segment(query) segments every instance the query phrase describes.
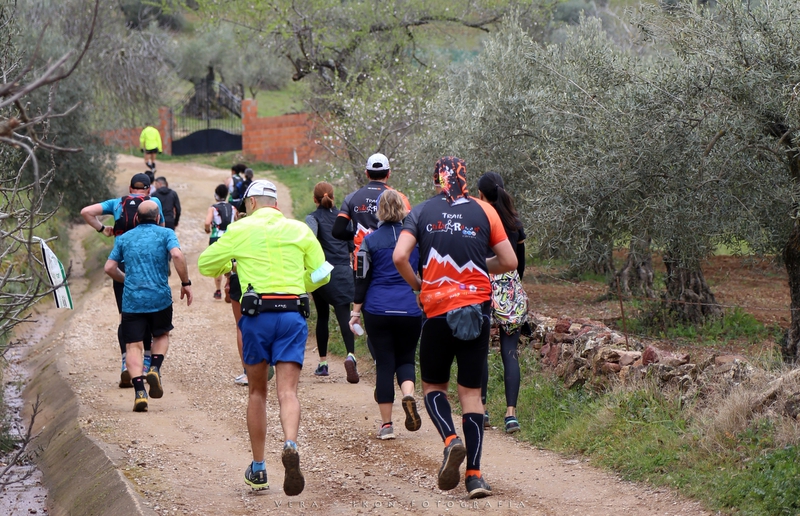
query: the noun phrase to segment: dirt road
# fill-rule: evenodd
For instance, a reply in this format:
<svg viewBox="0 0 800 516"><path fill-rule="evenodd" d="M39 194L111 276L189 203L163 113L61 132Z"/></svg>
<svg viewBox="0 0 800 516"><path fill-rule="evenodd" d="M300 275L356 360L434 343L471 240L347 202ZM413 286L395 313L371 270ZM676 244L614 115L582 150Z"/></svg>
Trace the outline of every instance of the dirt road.
<svg viewBox="0 0 800 516"><path fill-rule="evenodd" d="M228 171L187 164L160 163L159 171L179 194L184 211L177 234L189 263L195 298L191 308L178 301L179 280L174 273L171 278L175 303L175 328L163 368L164 398L150 401L149 413L132 413L133 391L118 388L120 360L116 338L117 315L110 278L81 294L75 313L55 340L65 343L69 382L80 398L79 425L93 438L102 442L110 457L144 499L148 508L160 514L254 514L268 511L278 514L343 514L366 513L395 514L455 514L492 513L538 515L704 515L698 503L684 501L669 493L622 481L583 462L533 448L495 429L486 433L482 468L495 496L474 502L466 500L464 486L442 493L435 486L443 445L424 411L421 431L408 433L401 423L396 426L397 440L383 442L374 438L379 418L373 398L374 371L365 357L360 362L362 381L354 385L346 383L341 358L331 357L331 377L320 379L311 374L318 358L313 337L309 339L300 386L302 417L299 441L306 488L299 497L286 497L282 491L283 471L280 461L282 438L277 417L277 401L272 390L268 406L267 468L271 489L254 494L243 482L243 472L251 459L245 421L246 389L233 384L233 377L240 372L230 305L212 298L213 280L197 274L197 256L208 244L201 226L215 186L226 178ZM143 170L141 160L122 155L119 159L119 184L121 192L132 174ZM281 187L279 206L290 214L289 193ZM398 405L395 422L402 422ZM87 234L85 225L75 232Z"/></svg>

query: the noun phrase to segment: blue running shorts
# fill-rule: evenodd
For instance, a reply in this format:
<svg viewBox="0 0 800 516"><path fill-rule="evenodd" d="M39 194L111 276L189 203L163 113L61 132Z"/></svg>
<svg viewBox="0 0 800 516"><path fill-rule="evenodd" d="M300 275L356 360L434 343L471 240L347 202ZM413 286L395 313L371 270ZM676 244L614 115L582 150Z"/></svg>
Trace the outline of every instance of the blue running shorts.
<svg viewBox="0 0 800 516"><path fill-rule="evenodd" d="M254 365L264 361L274 366L277 362L294 362L303 365L305 347L308 334L308 327L305 318L298 312L264 312L253 316L242 315L238 324L242 333L243 345L243 359L246 364Z"/></svg>

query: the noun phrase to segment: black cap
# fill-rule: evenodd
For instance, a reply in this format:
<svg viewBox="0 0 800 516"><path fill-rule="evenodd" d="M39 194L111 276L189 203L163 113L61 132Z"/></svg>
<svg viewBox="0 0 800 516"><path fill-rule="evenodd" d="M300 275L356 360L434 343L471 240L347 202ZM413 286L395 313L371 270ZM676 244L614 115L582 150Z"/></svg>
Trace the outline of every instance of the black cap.
<svg viewBox="0 0 800 516"><path fill-rule="evenodd" d="M144 189L149 188L151 184L151 181L147 174L141 173L137 173L131 178L130 187L137 189Z"/></svg>

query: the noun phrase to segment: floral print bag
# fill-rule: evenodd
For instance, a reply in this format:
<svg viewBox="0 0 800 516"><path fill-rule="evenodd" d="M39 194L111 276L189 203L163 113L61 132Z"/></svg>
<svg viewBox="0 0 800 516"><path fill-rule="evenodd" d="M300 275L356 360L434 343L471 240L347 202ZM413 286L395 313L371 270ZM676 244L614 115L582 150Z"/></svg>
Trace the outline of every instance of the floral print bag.
<svg viewBox="0 0 800 516"><path fill-rule="evenodd" d="M522 282L517 271L513 271L497 275L491 274L490 277L493 290L492 301L492 317L494 322L503 328L508 333L512 333L526 322L528 309L528 297L523 287Z"/></svg>

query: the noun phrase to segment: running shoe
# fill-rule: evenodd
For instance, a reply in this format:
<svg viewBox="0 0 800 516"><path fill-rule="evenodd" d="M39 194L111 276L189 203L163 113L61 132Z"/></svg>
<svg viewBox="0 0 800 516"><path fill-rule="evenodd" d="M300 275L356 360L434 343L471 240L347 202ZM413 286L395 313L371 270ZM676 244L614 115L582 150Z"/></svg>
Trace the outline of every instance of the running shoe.
<svg viewBox="0 0 800 516"><path fill-rule="evenodd" d="M344 366L346 371L346 376L347 382L354 384L359 383L359 376L357 371L357 367L356 360L353 354L348 354L344 362Z"/></svg>
<svg viewBox="0 0 800 516"><path fill-rule="evenodd" d="M269 489L269 487L266 470L254 471L252 469L252 462L246 470L244 475L245 483L249 485L254 491L264 490Z"/></svg>
<svg viewBox="0 0 800 516"><path fill-rule="evenodd" d="M393 432L393 426L391 422L382 425L379 430L378 435L377 433L377 438L383 440L395 439L395 436Z"/></svg>
<svg viewBox="0 0 800 516"><path fill-rule="evenodd" d="M466 448L461 439L457 437L452 440L450 444L444 448L444 458L438 474L438 488L441 490L451 490L458 486L460 478L459 469L461 464L466 456Z"/></svg>
<svg viewBox="0 0 800 516"><path fill-rule="evenodd" d="M304 490L305 481L300 468L300 459L296 443L290 441L286 441L282 454L282 462L285 468L284 487L284 493L288 496L297 496Z"/></svg>
<svg viewBox="0 0 800 516"><path fill-rule="evenodd" d="M132 378L129 371L127 369L125 358L123 358L122 361L121 372L120 377L119 388L133 388Z"/></svg>
<svg viewBox="0 0 800 516"><path fill-rule="evenodd" d="M486 411L484 415L484 428L489 429L487 428L491 428L490 419L490 417L488 411Z"/></svg>
<svg viewBox="0 0 800 516"><path fill-rule="evenodd" d="M326 364L319 364L317 368L314 372L315 377L316 376L329 376L328 365Z"/></svg>
<svg viewBox="0 0 800 516"><path fill-rule="evenodd" d="M520 430L520 424L515 416L506 416L505 419L505 432L509 434L517 432Z"/></svg>
<svg viewBox="0 0 800 516"><path fill-rule="evenodd" d="M220 290L216 290L213 295L213 298L216 299L222 299L222 295Z"/></svg>
<svg viewBox="0 0 800 516"><path fill-rule="evenodd" d="M406 429L413 432L419 430L421 426L421 419L417 411L416 401L413 395L409 395L402 398L402 406L406 416L405 423Z"/></svg>
<svg viewBox="0 0 800 516"><path fill-rule="evenodd" d="M149 385L149 393L150 397L155 398L161 398L163 395L163 391L159 367L155 366L151 366L148 371L146 376L146 380Z"/></svg>
<svg viewBox="0 0 800 516"><path fill-rule="evenodd" d="M146 390L140 390L135 392L135 397L133 411L136 412L144 412L148 410L148 396Z"/></svg>
<svg viewBox="0 0 800 516"><path fill-rule="evenodd" d="M482 498L489 496L491 496L492 492L491 488L482 476L471 475L466 477L465 482L466 488L469 494L467 498L471 499Z"/></svg>
<svg viewBox="0 0 800 516"><path fill-rule="evenodd" d="M248 374L244 373L236 377L234 381L236 385L247 386L248 384L248 380L247 375Z"/></svg>
<svg viewBox="0 0 800 516"><path fill-rule="evenodd" d="M273 365L269 365L268 368L268 376L267 380L269 381L274 377L275 371L274 367Z"/></svg>

